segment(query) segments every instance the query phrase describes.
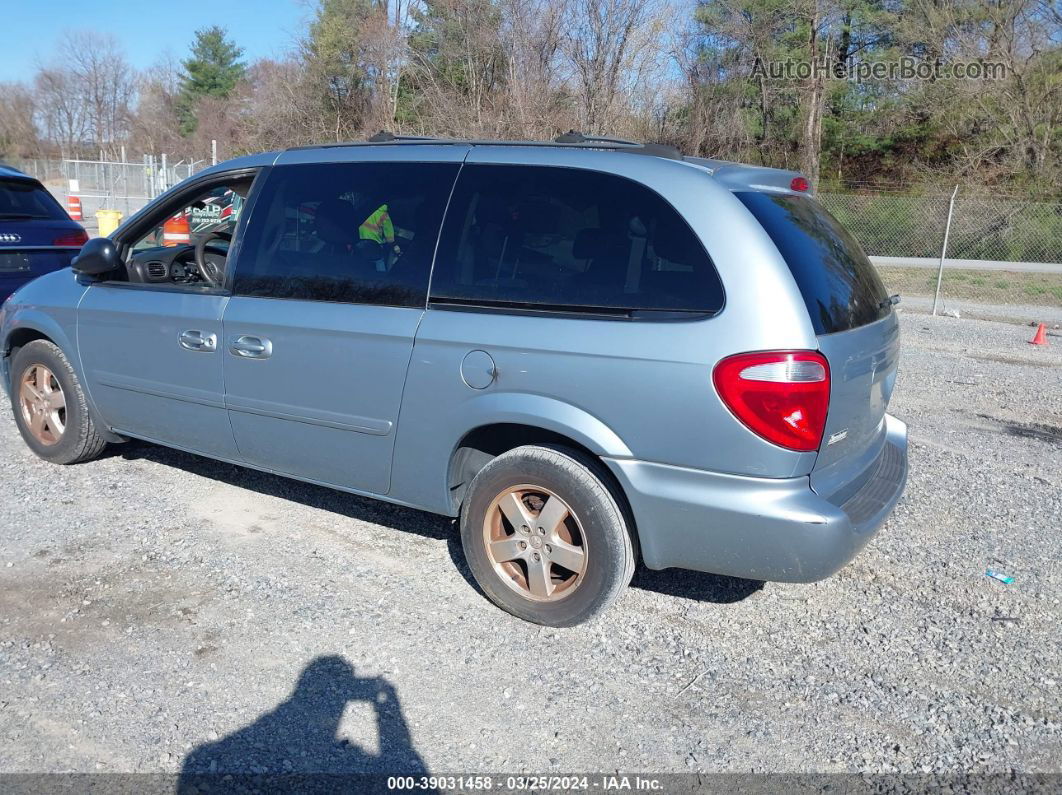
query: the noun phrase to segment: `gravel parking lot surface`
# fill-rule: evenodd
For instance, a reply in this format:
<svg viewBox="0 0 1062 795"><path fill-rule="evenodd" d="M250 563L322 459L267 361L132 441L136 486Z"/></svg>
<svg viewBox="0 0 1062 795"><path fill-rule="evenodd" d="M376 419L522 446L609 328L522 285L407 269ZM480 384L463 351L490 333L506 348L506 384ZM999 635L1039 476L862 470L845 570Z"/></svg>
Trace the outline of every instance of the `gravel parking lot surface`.
<svg viewBox="0 0 1062 795"><path fill-rule="evenodd" d="M842 573L812 586L765 584L678 571L637 572L635 584L604 620L567 631L525 625L490 605L471 584L451 521L136 442L90 464L60 469L35 459L18 437L7 408L0 417L0 474L6 487L0 507L0 771L167 772L220 769L564 773L576 771L1062 771L1062 338L1034 349L1027 327L908 314L903 317L904 357L892 411L911 425L911 472L906 496L875 542ZM1016 578L1010 586L984 576L988 566Z"/></svg>

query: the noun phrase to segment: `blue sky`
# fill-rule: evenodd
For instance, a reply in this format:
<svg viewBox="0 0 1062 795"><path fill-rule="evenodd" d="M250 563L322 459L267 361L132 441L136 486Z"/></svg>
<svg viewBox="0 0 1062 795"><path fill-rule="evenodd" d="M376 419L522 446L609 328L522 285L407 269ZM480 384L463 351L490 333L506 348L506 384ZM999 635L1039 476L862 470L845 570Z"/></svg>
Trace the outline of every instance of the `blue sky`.
<svg viewBox="0 0 1062 795"><path fill-rule="evenodd" d="M178 61L186 57L195 30L216 24L227 28L230 37L245 49L245 60L278 55L290 50L312 13L314 4L305 0L202 0L187 2L152 0L0 0L4 28L0 36L0 80L29 80L34 73L38 62L48 62L59 55L58 42L63 32L87 29L111 33L117 38L130 63L139 70L150 66L168 51Z"/></svg>

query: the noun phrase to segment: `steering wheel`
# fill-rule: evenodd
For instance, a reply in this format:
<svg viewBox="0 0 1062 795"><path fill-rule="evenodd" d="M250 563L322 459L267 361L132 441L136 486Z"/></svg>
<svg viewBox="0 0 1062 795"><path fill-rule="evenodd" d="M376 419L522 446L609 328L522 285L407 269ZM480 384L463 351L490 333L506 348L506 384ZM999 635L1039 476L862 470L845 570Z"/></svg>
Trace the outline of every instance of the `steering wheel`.
<svg viewBox="0 0 1062 795"><path fill-rule="evenodd" d="M231 233L219 230L207 233L201 237L195 245L194 254L194 260L199 273L204 280L214 286L220 285L223 280L223 269L206 258L206 250L213 241L220 239L231 243L232 237Z"/></svg>

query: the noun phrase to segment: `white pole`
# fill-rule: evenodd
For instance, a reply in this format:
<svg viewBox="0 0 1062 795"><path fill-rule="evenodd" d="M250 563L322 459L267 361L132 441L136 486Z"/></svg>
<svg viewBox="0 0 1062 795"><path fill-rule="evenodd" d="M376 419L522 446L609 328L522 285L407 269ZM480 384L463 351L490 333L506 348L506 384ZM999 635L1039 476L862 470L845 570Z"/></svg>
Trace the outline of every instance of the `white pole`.
<svg viewBox="0 0 1062 795"><path fill-rule="evenodd" d="M211 159L212 165L217 165L217 143L216 139L212 139L211 144Z"/></svg>
<svg viewBox="0 0 1062 795"><path fill-rule="evenodd" d="M955 200L959 186L956 185L950 198L944 238L939 262L938 275L932 310L932 315L936 316L941 288L942 278L953 212Z"/></svg>

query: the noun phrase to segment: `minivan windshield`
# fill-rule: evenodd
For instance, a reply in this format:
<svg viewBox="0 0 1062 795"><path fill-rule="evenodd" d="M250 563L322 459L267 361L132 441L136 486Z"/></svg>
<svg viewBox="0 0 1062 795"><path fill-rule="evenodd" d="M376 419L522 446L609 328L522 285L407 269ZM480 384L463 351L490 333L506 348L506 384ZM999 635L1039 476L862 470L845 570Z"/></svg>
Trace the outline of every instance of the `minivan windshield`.
<svg viewBox="0 0 1062 795"><path fill-rule="evenodd" d="M58 203L42 186L35 182L21 179L0 179L0 220L33 219L68 220L67 216Z"/></svg>
<svg viewBox="0 0 1062 795"><path fill-rule="evenodd" d="M892 310L886 290L876 270L856 240L816 201L810 197L743 191L734 193L752 213L770 236L785 260L805 301L816 334L828 334L848 330L874 322L886 316Z"/></svg>

